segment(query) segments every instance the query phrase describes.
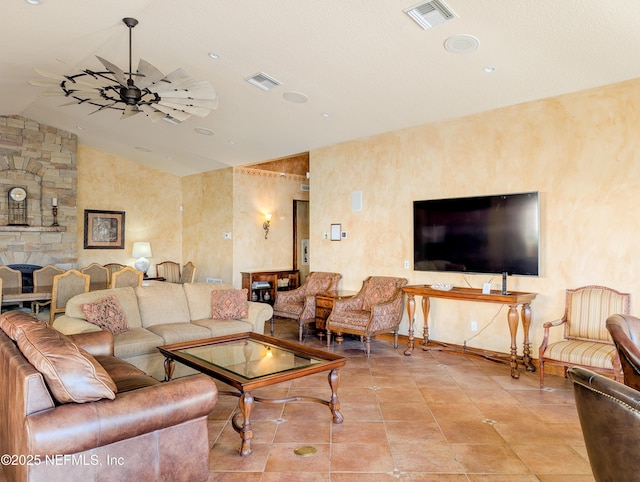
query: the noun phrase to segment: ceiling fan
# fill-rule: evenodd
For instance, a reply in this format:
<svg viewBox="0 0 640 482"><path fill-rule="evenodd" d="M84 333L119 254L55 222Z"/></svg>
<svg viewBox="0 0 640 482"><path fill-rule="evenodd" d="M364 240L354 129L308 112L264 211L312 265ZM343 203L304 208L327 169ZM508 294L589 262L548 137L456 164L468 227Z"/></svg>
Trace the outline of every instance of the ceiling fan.
<svg viewBox="0 0 640 482"><path fill-rule="evenodd" d="M132 30L139 22L133 18L123 18L123 22L129 29L129 71L125 72L114 64L96 55L107 71L94 71L85 69L74 75L59 75L35 69L39 74L52 80L34 80L29 82L33 85L52 87L58 87L62 90L43 92L42 95L63 95L75 100L63 105L88 104L99 108L90 114L107 109L123 110L121 120L143 112L154 122L162 119L175 123L181 122L193 115L204 117L218 107L218 98L212 85L207 81L196 82L182 69L177 69L166 76L151 64L140 58L136 73L132 72Z"/></svg>

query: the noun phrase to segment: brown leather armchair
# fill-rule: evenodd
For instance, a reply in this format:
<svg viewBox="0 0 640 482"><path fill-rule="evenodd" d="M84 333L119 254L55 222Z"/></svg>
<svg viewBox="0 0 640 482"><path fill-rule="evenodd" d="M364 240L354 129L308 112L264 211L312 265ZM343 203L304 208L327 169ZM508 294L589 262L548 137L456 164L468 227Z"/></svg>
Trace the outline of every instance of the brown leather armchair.
<svg viewBox="0 0 640 482"><path fill-rule="evenodd" d="M624 384L639 391L640 389L640 319L632 315L620 314L615 314L607 318L606 323L606 327L610 334L613 340L617 350L624 378Z"/></svg>
<svg viewBox="0 0 640 482"><path fill-rule="evenodd" d="M592 471L596 481L624 481L637 480L640 472L640 459L637 455L637 442L640 431L640 412L637 408L640 404L640 392L597 373L581 367L570 367L567 373L573 384L576 406Z"/></svg>
<svg viewBox="0 0 640 482"><path fill-rule="evenodd" d="M0 454L15 455L15 463L3 461L2 471L10 481L95 480L209 480L209 449L207 417L217 402L217 390L214 381L205 375L195 375L162 384L132 365L113 356L113 339L110 333L103 331L74 335L68 345L83 348L106 372L117 388L113 399L105 398L82 403L58 401L42 371L38 371L22 353L13 327L20 323L36 326L45 338L45 348L53 352L48 332L55 341L64 336L23 312L14 311L0 315L0 436ZM74 388L86 386L81 377L76 377ZM66 369L73 363L65 357Z"/></svg>
<svg viewBox="0 0 640 482"><path fill-rule="evenodd" d="M407 283L406 278L401 278L378 276L372 276L365 279L360 290L354 297L336 301L326 324L327 330L327 347L331 345L331 332L355 334L364 338L366 355L370 356L370 343L371 337L377 334L390 332L394 334L394 348L398 347L398 327L401 321L404 297L402 289Z"/></svg>
<svg viewBox="0 0 640 482"><path fill-rule="evenodd" d="M273 308L275 316L294 320L298 322L299 328L298 333L300 342L302 342L303 334L307 324L315 321L315 298L318 293L325 292L333 294L337 293L338 283L342 277L340 273L324 272L310 272L301 286L291 291L277 291L275 302Z"/></svg>

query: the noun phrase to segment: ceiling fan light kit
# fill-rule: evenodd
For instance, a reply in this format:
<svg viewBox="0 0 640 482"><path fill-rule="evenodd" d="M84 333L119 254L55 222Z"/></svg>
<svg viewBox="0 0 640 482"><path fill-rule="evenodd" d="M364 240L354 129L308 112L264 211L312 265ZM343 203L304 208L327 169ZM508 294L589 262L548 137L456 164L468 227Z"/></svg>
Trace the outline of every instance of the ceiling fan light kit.
<svg viewBox="0 0 640 482"><path fill-rule="evenodd" d="M166 76L151 64L140 58L136 73L132 69L132 29L139 23L136 19L127 17L122 20L129 30L129 64L127 73L104 58L96 56L107 71L93 71L86 68L76 75L61 75L35 70L40 74L52 80L46 81L40 80L30 81L32 85L58 87L62 91L50 92L43 92L43 95L63 95L74 100L64 105L87 104L99 107L91 114L107 109L124 111L120 118L124 119L143 112L154 122L164 119L178 124L192 116L205 117L214 109L218 108L218 98L212 85L207 81L194 81L184 70L179 68Z"/></svg>

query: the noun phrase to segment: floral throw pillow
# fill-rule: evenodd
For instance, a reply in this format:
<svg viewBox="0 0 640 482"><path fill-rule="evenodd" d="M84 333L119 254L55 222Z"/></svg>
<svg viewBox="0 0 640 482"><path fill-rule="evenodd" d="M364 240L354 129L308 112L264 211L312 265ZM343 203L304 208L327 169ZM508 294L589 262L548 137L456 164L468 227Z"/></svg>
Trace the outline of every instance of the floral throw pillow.
<svg viewBox="0 0 640 482"><path fill-rule="evenodd" d="M212 319L239 319L248 317L248 309L247 288L240 290L213 290L211 299L212 303Z"/></svg>
<svg viewBox="0 0 640 482"><path fill-rule="evenodd" d="M92 303L82 304L80 307L87 320L104 330L110 332L115 335L131 330L126 317L116 297L112 295L108 297Z"/></svg>

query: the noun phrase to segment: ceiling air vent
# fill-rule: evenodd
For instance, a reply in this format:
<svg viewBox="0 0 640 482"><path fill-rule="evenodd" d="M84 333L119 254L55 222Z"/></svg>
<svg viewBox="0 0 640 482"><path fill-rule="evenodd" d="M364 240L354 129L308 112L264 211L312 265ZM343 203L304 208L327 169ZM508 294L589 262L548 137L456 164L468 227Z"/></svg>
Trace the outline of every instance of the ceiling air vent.
<svg viewBox="0 0 640 482"><path fill-rule="evenodd" d="M258 72L258 73L244 80L263 90L268 91L282 83L262 72Z"/></svg>
<svg viewBox="0 0 640 482"><path fill-rule="evenodd" d="M422 3L406 9L403 11L408 15L424 29L426 30L452 19L456 17L455 13L443 2L439 0L433 0L428 2Z"/></svg>

